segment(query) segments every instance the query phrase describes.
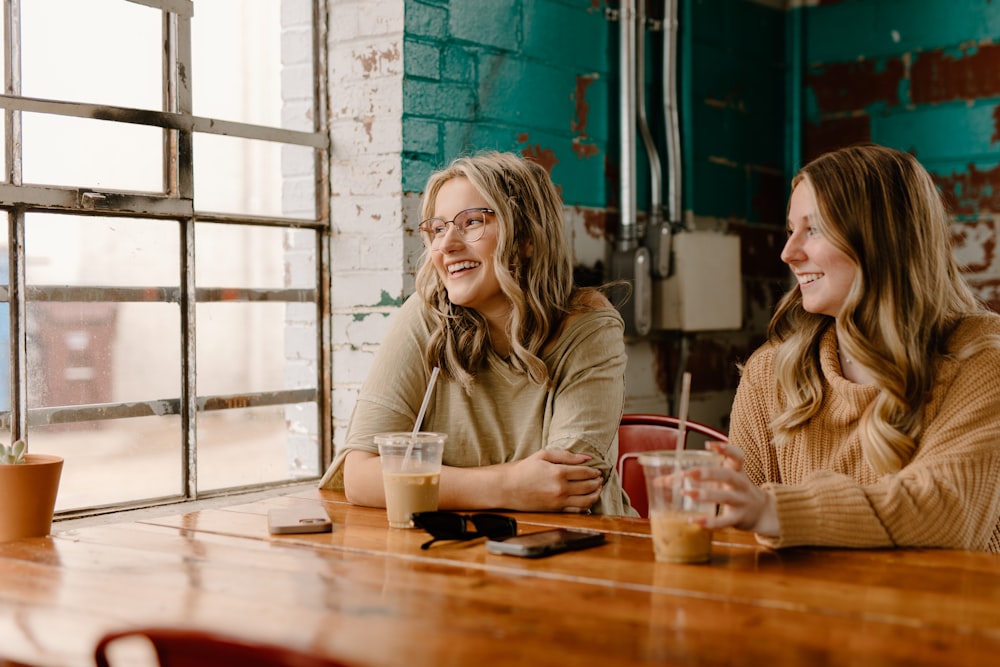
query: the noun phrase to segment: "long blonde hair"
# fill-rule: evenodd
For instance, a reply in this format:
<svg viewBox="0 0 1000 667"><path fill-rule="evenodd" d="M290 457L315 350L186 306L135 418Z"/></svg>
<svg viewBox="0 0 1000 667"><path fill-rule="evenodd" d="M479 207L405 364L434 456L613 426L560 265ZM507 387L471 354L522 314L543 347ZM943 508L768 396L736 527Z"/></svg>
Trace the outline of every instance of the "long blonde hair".
<svg viewBox="0 0 1000 667"><path fill-rule="evenodd" d="M845 303L834 324L829 316L805 312L797 284L781 299L769 327L768 339L776 345L774 390L781 409L772 424L777 445L790 441L793 431L817 413L822 403L822 377L818 352L821 335L830 326L835 326L838 343L845 354L863 364L871 373L880 393L859 419L859 437L867 461L880 475L898 470L910 460L920 438L923 410L934 383L937 358L947 354L945 340L964 316L985 310L965 283L951 252L949 220L939 193L926 170L909 153L874 145L859 145L827 153L805 166L792 180L792 188L804 182L814 191L820 232L859 267ZM964 356L972 350L950 351ZM980 347L996 342L980 342Z"/></svg>
<svg viewBox="0 0 1000 667"><path fill-rule="evenodd" d="M508 361L513 368L528 375L533 382L543 385L549 381L548 370L538 354L572 308L574 293L571 251L564 231L562 201L547 171L536 163L512 153L490 152L454 160L449 166L430 177L423 196L422 219L432 218L438 192L444 183L455 178L465 178L483 197L495 214L498 238L495 254L494 271L502 292L510 302L511 312L507 327L511 347ZM425 248L423 263L416 276L416 290L436 324L424 356L428 368L439 366L443 375L459 382L467 391L471 389L475 373L487 362L489 335L485 318L473 309L451 303L446 290L431 261L429 249Z"/></svg>

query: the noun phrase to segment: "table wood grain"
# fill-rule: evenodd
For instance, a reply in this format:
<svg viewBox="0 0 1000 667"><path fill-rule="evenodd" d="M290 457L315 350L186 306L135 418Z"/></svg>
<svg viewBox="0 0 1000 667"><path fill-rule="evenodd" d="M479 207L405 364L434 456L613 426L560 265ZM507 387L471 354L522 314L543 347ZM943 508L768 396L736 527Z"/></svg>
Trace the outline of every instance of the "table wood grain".
<svg viewBox="0 0 1000 667"><path fill-rule="evenodd" d="M945 550L766 549L747 533L729 530L716 532L710 564L684 565L654 562L647 520L586 515L514 513L521 533L557 526L584 527L606 532L606 545L542 559L523 559L486 553L482 540L436 543L429 551L418 548L429 537L421 530L388 529L384 510L351 506L339 493L307 489L281 497L158 518L57 531L52 537L0 544L0 659L53 667L93 665L92 649L102 634L142 624L191 627L323 653L359 666L520 665L989 665L1000 657L1000 556ZM334 521L333 533L271 536L266 527L267 509L321 503Z"/></svg>

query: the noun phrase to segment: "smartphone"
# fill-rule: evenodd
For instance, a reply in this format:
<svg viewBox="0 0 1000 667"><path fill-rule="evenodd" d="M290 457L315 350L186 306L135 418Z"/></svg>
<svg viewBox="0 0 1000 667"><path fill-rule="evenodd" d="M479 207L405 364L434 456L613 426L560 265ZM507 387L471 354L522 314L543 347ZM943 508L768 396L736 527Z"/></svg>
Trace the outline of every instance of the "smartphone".
<svg viewBox="0 0 1000 667"><path fill-rule="evenodd" d="M332 531L332 522L325 510L321 507L302 507L300 508L292 508L272 509L268 511L268 530L272 534L320 533Z"/></svg>
<svg viewBox="0 0 1000 667"><path fill-rule="evenodd" d="M582 549L597 546L604 543L605 537L602 532L574 529L559 528L498 539L491 539L486 542L486 548L491 553L533 558L542 557L566 551Z"/></svg>

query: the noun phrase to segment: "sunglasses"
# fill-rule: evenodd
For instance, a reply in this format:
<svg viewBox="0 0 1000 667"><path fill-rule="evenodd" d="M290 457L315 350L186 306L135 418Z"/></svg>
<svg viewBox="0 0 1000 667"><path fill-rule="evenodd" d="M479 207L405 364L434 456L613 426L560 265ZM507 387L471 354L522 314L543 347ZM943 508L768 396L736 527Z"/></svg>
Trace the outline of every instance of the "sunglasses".
<svg viewBox="0 0 1000 667"><path fill-rule="evenodd" d="M414 525L432 535L433 539L421 545L421 549L427 550L436 541L463 541L483 537L494 539L517 535L517 524L515 519L501 515L489 513L480 513L468 515L445 511L418 512L411 515ZM470 521L475 530L467 530Z"/></svg>

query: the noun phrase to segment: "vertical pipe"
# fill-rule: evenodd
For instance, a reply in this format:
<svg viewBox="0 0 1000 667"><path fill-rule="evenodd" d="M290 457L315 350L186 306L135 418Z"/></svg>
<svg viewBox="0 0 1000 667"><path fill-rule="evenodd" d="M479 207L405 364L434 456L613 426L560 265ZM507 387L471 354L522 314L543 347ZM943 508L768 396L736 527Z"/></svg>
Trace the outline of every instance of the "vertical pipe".
<svg viewBox="0 0 1000 667"><path fill-rule="evenodd" d="M630 298L616 298L625 324L626 335L644 336L649 333L652 323L652 292L649 250L638 243L636 204L636 59L635 47L637 17L636 0L624 0L619 18L620 42L619 46L620 92L621 218L618 236L610 258L610 276L612 280L629 284Z"/></svg>
<svg viewBox="0 0 1000 667"><path fill-rule="evenodd" d="M669 173L667 215L672 226L679 229L682 225L681 191L682 183L682 168L677 86L677 69L678 0L666 0L664 20L663 70L664 114L667 125L666 140L667 161Z"/></svg>
<svg viewBox="0 0 1000 667"><path fill-rule="evenodd" d="M619 46L620 79L619 83L620 123L620 166L621 216L618 240L618 251L631 251L637 247L636 182L636 148L635 144L636 122L634 103L636 95L636 0L624 0L619 22L620 39Z"/></svg>
<svg viewBox="0 0 1000 667"><path fill-rule="evenodd" d="M677 22L677 43L680 54L677 64L685 66L688 76L679 76L679 85L678 108L684 107L682 115L690 122L694 115L694 99L691 81L693 77L691 73L693 54L692 19L688 18L683 27ZM694 185L694 152L690 134L685 137L682 133L677 145L680 153L679 163L683 165L683 173L688 175L687 179L678 179L677 205L679 210L685 198L687 202L689 211L695 208ZM693 17L693 0L674 0L675 3L682 3L678 14L683 17ZM681 221L681 229L687 228L687 224ZM683 210L678 211L683 218ZM676 70L681 73L680 66Z"/></svg>
<svg viewBox="0 0 1000 667"><path fill-rule="evenodd" d="M644 238L651 257L651 270L653 275L663 278L669 274L670 244L671 233L669 226L663 225L662 168L659 153L649 127L647 113L645 64L646 60L646 33L648 26L645 14L645 3L641 3L643 8L639 10L639 24L636 47L637 58L636 63L636 106L639 131L645 148L649 164L650 188L650 204Z"/></svg>

